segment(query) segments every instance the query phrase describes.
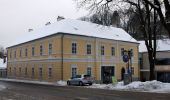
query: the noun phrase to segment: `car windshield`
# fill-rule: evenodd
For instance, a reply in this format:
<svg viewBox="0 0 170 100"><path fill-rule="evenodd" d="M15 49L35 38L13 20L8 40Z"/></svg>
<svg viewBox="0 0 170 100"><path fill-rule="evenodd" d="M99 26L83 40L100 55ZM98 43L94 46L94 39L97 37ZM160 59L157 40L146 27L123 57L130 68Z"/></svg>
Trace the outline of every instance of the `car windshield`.
<svg viewBox="0 0 170 100"><path fill-rule="evenodd" d="M81 75L76 75L76 78L81 78Z"/></svg>

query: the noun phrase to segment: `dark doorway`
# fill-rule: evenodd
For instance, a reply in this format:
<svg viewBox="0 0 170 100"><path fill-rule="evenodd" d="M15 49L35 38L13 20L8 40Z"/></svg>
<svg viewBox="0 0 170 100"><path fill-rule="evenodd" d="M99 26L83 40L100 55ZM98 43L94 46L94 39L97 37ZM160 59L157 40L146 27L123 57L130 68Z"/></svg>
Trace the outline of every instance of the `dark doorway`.
<svg viewBox="0 0 170 100"><path fill-rule="evenodd" d="M125 80L124 79L125 68L122 68L121 71L121 80Z"/></svg>
<svg viewBox="0 0 170 100"><path fill-rule="evenodd" d="M157 72L157 80L162 82L166 82L170 83L170 72Z"/></svg>
<svg viewBox="0 0 170 100"><path fill-rule="evenodd" d="M101 69L101 76L102 82L108 84L108 83L112 83L112 76L114 76L114 67L112 66L102 66Z"/></svg>

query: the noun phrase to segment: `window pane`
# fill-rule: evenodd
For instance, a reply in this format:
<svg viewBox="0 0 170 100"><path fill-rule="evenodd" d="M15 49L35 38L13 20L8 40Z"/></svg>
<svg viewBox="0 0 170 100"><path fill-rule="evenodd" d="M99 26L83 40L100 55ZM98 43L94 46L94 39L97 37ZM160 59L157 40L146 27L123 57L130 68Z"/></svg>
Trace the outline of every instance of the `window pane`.
<svg viewBox="0 0 170 100"><path fill-rule="evenodd" d="M101 55L104 55L104 46L101 46Z"/></svg>
<svg viewBox="0 0 170 100"><path fill-rule="evenodd" d="M76 54L77 52L77 44L76 43L72 43L72 54Z"/></svg>
<svg viewBox="0 0 170 100"><path fill-rule="evenodd" d="M87 54L91 54L91 45L89 43L87 46Z"/></svg>
<svg viewBox="0 0 170 100"><path fill-rule="evenodd" d="M111 55L114 56L115 54L115 48L113 46L111 49Z"/></svg>
<svg viewBox="0 0 170 100"><path fill-rule="evenodd" d="M52 44L50 42L49 47L49 54L52 54Z"/></svg>

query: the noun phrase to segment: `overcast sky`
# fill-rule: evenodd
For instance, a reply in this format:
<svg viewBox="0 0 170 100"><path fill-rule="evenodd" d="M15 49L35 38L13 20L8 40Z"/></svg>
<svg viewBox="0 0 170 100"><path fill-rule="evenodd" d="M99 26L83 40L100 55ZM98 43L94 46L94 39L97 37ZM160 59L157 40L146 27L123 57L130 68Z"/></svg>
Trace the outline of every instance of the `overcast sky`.
<svg viewBox="0 0 170 100"><path fill-rule="evenodd" d="M20 39L20 35L28 31L29 28L36 29L41 27L45 25L46 22L56 22L57 15L58 16L63 16L66 18L76 19L82 16L87 15L87 11L83 10L84 9L78 10L76 7L76 5L74 1L72 0L0 0L0 45L4 46L5 47L9 44L16 39Z"/></svg>

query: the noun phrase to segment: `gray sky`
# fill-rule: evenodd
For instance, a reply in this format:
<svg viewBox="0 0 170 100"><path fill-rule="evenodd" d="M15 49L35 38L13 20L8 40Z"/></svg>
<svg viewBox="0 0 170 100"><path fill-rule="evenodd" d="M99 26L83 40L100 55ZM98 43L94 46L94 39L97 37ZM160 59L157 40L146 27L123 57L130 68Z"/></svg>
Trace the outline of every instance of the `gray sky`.
<svg viewBox="0 0 170 100"><path fill-rule="evenodd" d="M51 22L53 23L57 21L56 20L57 16L64 16L65 18L69 18L74 19L78 18L87 14L87 11L83 10L84 9L78 10L76 7L76 5L74 1L72 0L0 0L0 45L1 45L5 47L9 44L16 39L20 39L20 37L19 36L28 31L29 28L35 29L40 28L45 25L45 23L50 21Z"/></svg>

